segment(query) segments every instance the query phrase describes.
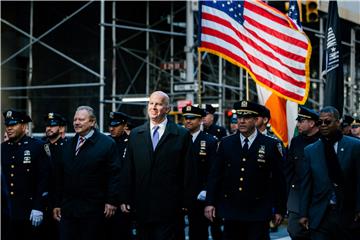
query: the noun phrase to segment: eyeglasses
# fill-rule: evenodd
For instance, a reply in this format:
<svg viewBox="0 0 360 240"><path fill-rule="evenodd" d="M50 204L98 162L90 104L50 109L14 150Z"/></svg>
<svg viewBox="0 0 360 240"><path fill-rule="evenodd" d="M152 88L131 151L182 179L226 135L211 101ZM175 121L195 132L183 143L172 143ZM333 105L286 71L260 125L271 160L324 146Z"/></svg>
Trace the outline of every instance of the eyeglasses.
<svg viewBox="0 0 360 240"><path fill-rule="evenodd" d="M319 126L323 124L325 124L327 126L331 124L332 122L333 124L333 120L329 120L328 119L324 120L318 120L317 123Z"/></svg>
<svg viewBox="0 0 360 240"><path fill-rule="evenodd" d="M359 128L360 126L360 125L352 125L351 128L354 129Z"/></svg>

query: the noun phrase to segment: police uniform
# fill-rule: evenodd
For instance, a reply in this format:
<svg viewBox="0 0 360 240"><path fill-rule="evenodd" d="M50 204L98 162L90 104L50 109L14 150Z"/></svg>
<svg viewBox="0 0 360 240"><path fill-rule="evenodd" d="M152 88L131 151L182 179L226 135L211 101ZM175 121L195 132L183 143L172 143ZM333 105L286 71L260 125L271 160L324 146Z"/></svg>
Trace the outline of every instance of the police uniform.
<svg viewBox="0 0 360 240"><path fill-rule="evenodd" d="M223 127L219 126L214 123L208 127L205 127L204 125L204 131L216 137L220 140L221 139L227 135L226 133L226 129ZM210 104L206 104L205 110L206 112L206 114L214 114L215 112L215 108L213 108ZM215 120L214 121L215 123Z"/></svg>
<svg viewBox="0 0 360 240"><path fill-rule="evenodd" d="M44 143L40 140L35 139L28 136L24 135L19 141L15 142L11 139L1 144L1 166L9 195L10 213L10 221L3 230L7 231L10 239L27 239L32 237L31 221L29 220L32 210L44 212L44 196L48 194L49 163L49 159L46 154L44 148ZM31 118L24 113L13 110L9 110L3 113L5 120L5 125L8 126L31 122Z"/></svg>
<svg viewBox="0 0 360 240"><path fill-rule="evenodd" d="M224 219L224 239L269 239L269 223L274 213L284 215L286 208L286 187L281 165L282 153L278 142L258 132L254 126L255 130L249 137L250 147L246 150L246 141L240 131L221 140L218 148L214 165L210 171L207 196L206 200L207 206L215 206L217 215ZM238 118L247 117L257 117L259 112L258 104L246 101L242 101L234 104L234 109L236 109L238 114Z"/></svg>
<svg viewBox="0 0 360 240"><path fill-rule="evenodd" d="M115 214L112 218L106 220L106 233L109 235L104 239L115 240L120 238L127 239L132 238L131 219L131 215L122 213L119 208ZM109 136L116 142L118 153L122 161L126 153L126 149L128 142L129 137L125 131L118 137ZM130 118L127 114L120 112L110 112L109 117L109 127L116 127L122 124L126 124Z"/></svg>
<svg viewBox="0 0 360 240"><path fill-rule="evenodd" d="M352 129L357 128L359 128L360 126L360 119L358 118L359 119L354 119L352 123L351 122L351 127ZM352 133L351 132L351 136L356 138L359 139L360 139L360 135L355 135Z"/></svg>
<svg viewBox="0 0 360 240"><path fill-rule="evenodd" d="M303 228L299 223L300 216L299 215L300 193L300 189L301 179L304 157L304 148L308 145L313 143L318 140L320 136L319 130L317 133L311 136L307 136L303 134L297 136L292 139L291 142L287 158L284 165L288 191L289 191L288 196L287 207L289 216L288 219L288 231L292 239L310 239L309 231ZM312 110L302 106L299 107L297 120L305 119L312 120L316 122L319 118L319 114Z"/></svg>
<svg viewBox="0 0 360 240"><path fill-rule="evenodd" d="M208 240L208 228L210 224L211 226L212 239L217 240L221 240L221 234L220 225L217 223L213 224L204 216L205 196L210 168L214 162L218 139L214 136L203 131L199 130L198 134L193 142L193 157L197 164L198 173L197 174L197 199L194 199L192 207L190 207L188 215L189 225L189 236L190 240ZM185 119L190 118L201 118L205 116L205 111L200 108L192 106L186 106L181 110Z"/></svg>
<svg viewBox="0 0 360 240"><path fill-rule="evenodd" d="M55 167L61 159L62 150L65 142L67 142L67 138L62 138L61 136L53 143L45 136L42 140L46 141L45 146L45 150L47 154L50 158L51 167L49 187L49 192L48 199L46 203L45 217L43 226L44 236L45 239L58 239L59 234L58 231L58 221L54 220L52 214L52 210L55 204L55 189L56 185L55 180ZM45 126L66 126L67 122L65 117L57 113L49 112L44 118Z"/></svg>

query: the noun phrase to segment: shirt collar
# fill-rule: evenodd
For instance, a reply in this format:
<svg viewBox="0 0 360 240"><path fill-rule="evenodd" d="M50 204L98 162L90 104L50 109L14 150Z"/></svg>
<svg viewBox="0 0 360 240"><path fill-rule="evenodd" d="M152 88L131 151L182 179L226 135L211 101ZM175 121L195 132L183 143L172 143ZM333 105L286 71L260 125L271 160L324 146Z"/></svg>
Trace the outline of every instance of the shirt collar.
<svg viewBox="0 0 360 240"><path fill-rule="evenodd" d="M258 133L258 131L256 130L248 137L247 137L249 141L249 147L255 139ZM246 137L244 136L240 133L240 137L241 143L243 143Z"/></svg>
<svg viewBox="0 0 360 240"><path fill-rule="evenodd" d="M164 121L163 121L159 124L156 125L154 124L150 121L150 130L153 131L154 126L159 126L159 129L165 129L166 125L168 121L167 117L166 119L165 117Z"/></svg>
<svg viewBox="0 0 360 240"><path fill-rule="evenodd" d="M89 139L94 133L94 129L91 129L87 135L86 135L82 137L86 139L85 140Z"/></svg>
<svg viewBox="0 0 360 240"><path fill-rule="evenodd" d="M191 134L192 136L192 140L194 143L201 130L200 129L196 132Z"/></svg>

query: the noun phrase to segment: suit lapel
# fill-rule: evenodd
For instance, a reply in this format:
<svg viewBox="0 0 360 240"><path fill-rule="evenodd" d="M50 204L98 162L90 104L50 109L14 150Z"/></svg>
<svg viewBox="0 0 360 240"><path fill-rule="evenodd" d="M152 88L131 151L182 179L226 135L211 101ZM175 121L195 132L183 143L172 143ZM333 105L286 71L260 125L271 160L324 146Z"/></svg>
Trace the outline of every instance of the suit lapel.
<svg viewBox="0 0 360 240"><path fill-rule="evenodd" d="M166 125L166 127L163 135L160 139L156 148L155 151L156 152L157 152L159 148L160 149L165 140L171 135L173 134L176 135L177 133L176 125L173 123L169 121L168 121Z"/></svg>

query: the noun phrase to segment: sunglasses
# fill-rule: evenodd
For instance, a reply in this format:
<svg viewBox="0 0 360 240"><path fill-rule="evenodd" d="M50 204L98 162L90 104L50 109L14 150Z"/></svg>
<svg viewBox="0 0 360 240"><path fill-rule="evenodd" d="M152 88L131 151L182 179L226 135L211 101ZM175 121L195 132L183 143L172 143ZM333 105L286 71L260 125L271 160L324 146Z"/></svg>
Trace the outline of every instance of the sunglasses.
<svg viewBox="0 0 360 240"><path fill-rule="evenodd" d="M319 126L323 124L327 126L334 122L333 120L329 120L325 119L327 120L318 120L317 123Z"/></svg>
<svg viewBox="0 0 360 240"><path fill-rule="evenodd" d="M360 125L352 125L351 128L354 129L359 128L360 126Z"/></svg>

